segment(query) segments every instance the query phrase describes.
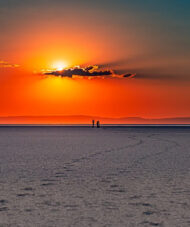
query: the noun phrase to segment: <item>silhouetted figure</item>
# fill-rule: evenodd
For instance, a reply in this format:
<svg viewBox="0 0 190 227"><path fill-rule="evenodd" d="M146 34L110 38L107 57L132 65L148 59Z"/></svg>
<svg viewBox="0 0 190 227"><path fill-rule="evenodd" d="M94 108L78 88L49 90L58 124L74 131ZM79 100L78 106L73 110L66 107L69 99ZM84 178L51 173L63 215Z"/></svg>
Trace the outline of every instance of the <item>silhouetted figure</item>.
<svg viewBox="0 0 190 227"><path fill-rule="evenodd" d="M97 121L97 128L100 128L100 123L101 122Z"/></svg>
<svg viewBox="0 0 190 227"><path fill-rule="evenodd" d="M95 120L92 120L92 128L94 128L95 124Z"/></svg>

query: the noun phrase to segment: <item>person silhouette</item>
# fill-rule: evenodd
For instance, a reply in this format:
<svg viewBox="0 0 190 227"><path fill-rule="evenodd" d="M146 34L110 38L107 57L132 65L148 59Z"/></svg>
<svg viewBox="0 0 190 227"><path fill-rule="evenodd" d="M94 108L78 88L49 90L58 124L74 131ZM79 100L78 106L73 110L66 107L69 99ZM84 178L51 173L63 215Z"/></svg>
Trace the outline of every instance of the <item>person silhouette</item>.
<svg viewBox="0 0 190 227"><path fill-rule="evenodd" d="M92 128L94 128L95 122L95 120L92 120Z"/></svg>
<svg viewBox="0 0 190 227"><path fill-rule="evenodd" d="M100 128L100 121L97 121L97 128Z"/></svg>

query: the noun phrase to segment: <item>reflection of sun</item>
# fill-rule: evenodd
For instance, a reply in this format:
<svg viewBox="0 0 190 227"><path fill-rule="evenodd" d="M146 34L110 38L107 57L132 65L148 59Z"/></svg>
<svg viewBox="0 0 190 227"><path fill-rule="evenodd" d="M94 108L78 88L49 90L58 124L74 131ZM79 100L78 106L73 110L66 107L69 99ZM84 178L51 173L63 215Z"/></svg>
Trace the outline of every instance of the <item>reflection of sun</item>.
<svg viewBox="0 0 190 227"><path fill-rule="evenodd" d="M68 64L67 66L66 62L61 61L57 61L52 64L52 68L58 71L62 71L64 69L68 67Z"/></svg>

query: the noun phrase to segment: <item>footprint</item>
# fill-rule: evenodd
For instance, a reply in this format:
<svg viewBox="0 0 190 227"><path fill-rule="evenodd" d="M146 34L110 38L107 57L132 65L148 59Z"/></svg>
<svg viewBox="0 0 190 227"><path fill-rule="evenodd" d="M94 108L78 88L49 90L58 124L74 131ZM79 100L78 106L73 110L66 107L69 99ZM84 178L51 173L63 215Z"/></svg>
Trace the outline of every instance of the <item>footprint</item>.
<svg viewBox="0 0 190 227"><path fill-rule="evenodd" d="M61 205L61 203L59 202L45 201L42 203L47 206L53 207L57 207Z"/></svg>
<svg viewBox="0 0 190 227"><path fill-rule="evenodd" d="M129 198L133 200L134 199L139 199L143 196L139 195L134 195L136 196L132 196Z"/></svg>
<svg viewBox="0 0 190 227"><path fill-rule="evenodd" d="M114 185L110 185L111 188L116 188L120 186L115 184Z"/></svg>
<svg viewBox="0 0 190 227"><path fill-rule="evenodd" d="M32 212L34 210L30 209L25 209L26 212Z"/></svg>
<svg viewBox="0 0 190 227"><path fill-rule="evenodd" d="M55 185L55 184L48 182L50 183L44 183L40 185L42 186L51 186Z"/></svg>
<svg viewBox="0 0 190 227"><path fill-rule="evenodd" d="M16 195L18 196L16 197L23 197L32 195L33 194L25 193L21 193Z"/></svg>
<svg viewBox="0 0 190 227"><path fill-rule="evenodd" d="M148 224L152 226L162 226L162 224L161 223L157 223L145 221L139 224Z"/></svg>
<svg viewBox="0 0 190 227"><path fill-rule="evenodd" d="M57 180L53 179L43 179L40 181L45 182L57 182Z"/></svg>
<svg viewBox="0 0 190 227"><path fill-rule="evenodd" d="M6 207L0 207L0 212L4 211L8 211L8 208Z"/></svg>
<svg viewBox="0 0 190 227"><path fill-rule="evenodd" d="M27 187L22 190L28 191L32 191L35 190L31 187Z"/></svg>
<svg viewBox="0 0 190 227"><path fill-rule="evenodd" d="M145 215L152 215L156 212L150 211L146 211L142 213Z"/></svg>
<svg viewBox="0 0 190 227"><path fill-rule="evenodd" d="M0 199L0 204L4 204L8 203L8 201L3 199L1 201Z"/></svg>
<svg viewBox="0 0 190 227"><path fill-rule="evenodd" d="M142 203L142 206L148 207L152 207L152 205L148 203Z"/></svg>

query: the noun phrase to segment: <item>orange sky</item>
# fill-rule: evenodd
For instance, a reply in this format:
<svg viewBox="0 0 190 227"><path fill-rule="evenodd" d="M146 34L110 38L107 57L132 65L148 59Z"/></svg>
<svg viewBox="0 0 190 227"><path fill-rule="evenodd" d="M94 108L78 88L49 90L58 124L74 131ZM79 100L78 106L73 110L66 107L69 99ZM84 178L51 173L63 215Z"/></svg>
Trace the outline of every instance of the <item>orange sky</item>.
<svg viewBox="0 0 190 227"><path fill-rule="evenodd" d="M3 32L0 38L1 45L0 68L0 116L47 115L92 115L106 117L138 116L151 118L168 117L190 116L190 91L189 87L190 83L189 72L188 53L178 50L179 46L175 48L175 42L169 40L160 33L158 27L148 27L149 19L142 13L137 14L132 12L125 13L99 8L93 8L87 9L80 6L74 9L68 5L63 9L56 5L50 7L41 5L33 7L24 6L16 9L10 8L3 10L1 16L4 23ZM110 69L121 69L138 75L133 78L111 78L105 79L101 78L85 79L79 79L52 77L45 78L36 73L43 69L50 69L55 61L64 61L68 66L98 64L107 64ZM19 68L8 64L19 64ZM7 62L7 67L1 62ZM8 11L10 16L5 16Z"/></svg>
<svg viewBox="0 0 190 227"><path fill-rule="evenodd" d="M148 117L148 118L185 116L189 116L190 111L189 102L190 92L188 84L180 83L171 83L154 80L130 78L126 79L116 79L112 78L108 79L94 78L90 80L78 78L77 79L53 77L43 79L41 76L23 71L20 69L1 69L1 72L6 72L6 78L1 78L1 94L0 98L1 106L1 116L45 115L91 115L109 117L134 116Z"/></svg>

